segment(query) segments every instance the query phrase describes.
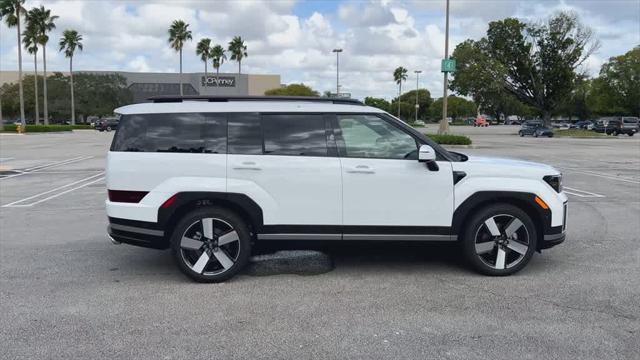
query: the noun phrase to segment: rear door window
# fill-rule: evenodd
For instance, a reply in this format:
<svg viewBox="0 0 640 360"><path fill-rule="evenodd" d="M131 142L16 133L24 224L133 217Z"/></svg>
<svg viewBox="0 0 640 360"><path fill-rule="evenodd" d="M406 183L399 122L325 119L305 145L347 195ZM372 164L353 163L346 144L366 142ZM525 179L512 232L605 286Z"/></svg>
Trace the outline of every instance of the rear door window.
<svg viewBox="0 0 640 360"><path fill-rule="evenodd" d="M142 152L169 152L192 153L226 153L226 127L227 123L225 114L183 113L172 113L170 114L138 114L122 116L111 149L113 151Z"/></svg>
<svg viewBox="0 0 640 360"><path fill-rule="evenodd" d="M264 154L269 155L317 156L328 156L327 137L327 127L324 116L319 114L264 114L262 117L262 122L264 138Z"/></svg>

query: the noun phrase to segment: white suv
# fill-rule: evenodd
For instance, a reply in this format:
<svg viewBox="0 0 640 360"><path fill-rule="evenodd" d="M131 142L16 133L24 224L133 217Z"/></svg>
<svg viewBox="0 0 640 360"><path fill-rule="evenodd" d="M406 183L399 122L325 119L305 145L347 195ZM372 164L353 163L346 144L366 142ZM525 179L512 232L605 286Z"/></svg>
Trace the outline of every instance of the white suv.
<svg viewBox="0 0 640 360"><path fill-rule="evenodd" d="M196 281L215 282L228 280L247 263L253 241L284 240L323 240L450 241L460 243L462 252L476 270L486 275L509 275L523 268L536 251L554 246L564 241L567 208L559 171L547 165L514 160L471 157L448 151L393 116L354 100L322 98L245 97L157 97L150 103L136 104L119 108L120 122L108 156L107 172L109 232L112 241L159 249L171 248L181 271Z"/></svg>

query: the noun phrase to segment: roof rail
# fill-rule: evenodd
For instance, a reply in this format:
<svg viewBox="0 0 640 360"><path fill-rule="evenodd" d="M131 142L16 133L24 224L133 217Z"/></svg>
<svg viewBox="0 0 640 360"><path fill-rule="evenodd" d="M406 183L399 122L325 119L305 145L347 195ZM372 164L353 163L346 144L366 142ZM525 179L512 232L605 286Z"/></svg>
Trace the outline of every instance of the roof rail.
<svg viewBox="0 0 640 360"><path fill-rule="evenodd" d="M321 97L299 96L217 96L195 95L187 95L183 96L175 95L161 95L147 98L154 103L168 103L188 101L224 102L237 101L290 101L313 102L327 102L335 104L364 105L360 100L347 98Z"/></svg>

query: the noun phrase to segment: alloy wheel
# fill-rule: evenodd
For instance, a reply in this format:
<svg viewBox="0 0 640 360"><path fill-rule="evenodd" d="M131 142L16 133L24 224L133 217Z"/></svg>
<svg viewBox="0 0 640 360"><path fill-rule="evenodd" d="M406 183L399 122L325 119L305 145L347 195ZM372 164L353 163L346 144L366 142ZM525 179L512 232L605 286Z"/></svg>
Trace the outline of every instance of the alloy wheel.
<svg viewBox="0 0 640 360"><path fill-rule="evenodd" d="M196 273L204 275L218 275L223 273L230 269L238 260L240 253L240 239L236 230L226 221L216 218L203 218L191 224L185 231L180 240L180 254L184 262L190 269Z"/></svg>
<svg viewBox="0 0 640 360"><path fill-rule="evenodd" d="M514 267L522 261L529 250L530 244L529 232L523 222L515 216L506 214L499 214L486 219L476 232L475 239L475 251L477 255L484 264L496 270L502 270Z"/></svg>

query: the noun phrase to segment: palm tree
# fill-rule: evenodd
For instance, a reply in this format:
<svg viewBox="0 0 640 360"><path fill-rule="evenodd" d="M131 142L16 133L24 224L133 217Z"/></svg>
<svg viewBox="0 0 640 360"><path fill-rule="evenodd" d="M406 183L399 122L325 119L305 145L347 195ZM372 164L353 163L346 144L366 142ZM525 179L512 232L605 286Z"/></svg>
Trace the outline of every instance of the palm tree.
<svg viewBox="0 0 640 360"><path fill-rule="evenodd" d="M27 11L23 6L25 0L0 0L0 18L5 18L6 25L10 28L16 26L17 28L18 51L19 93L21 123L23 130L26 125L25 119L22 74L22 55L20 43L21 41L20 18Z"/></svg>
<svg viewBox="0 0 640 360"><path fill-rule="evenodd" d="M241 62L243 58L248 57L247 51L247 47L244 42L240 36L235 36L229 43L228 49L231 54L231 60L234 60L238 62L238 74L242 73L241 72Z"/></svg>
<svg viewBox="0 0 640 360"><path fill-rule="evenodd" d="M219 70L220 67L227 59L224 48L220 45L215 45L211 50L211 57L213 61L213 66L216 70L216 87L218 86Z"/></svg>
<svg viewBox="0 0 640 360"><path fill-rule="evenodd" d="M211 57L211 39L207 38L202 38L198 43L196 49L196 54L200 56L200 59L204 62L205 68L205 80L206 82L207 74L207 66L208 62Z"/></svg>
<svg viewBox="0 0 640 360"><path fill-rule="evenodd" d="M73 70L72 65L73 61L73 57L76 49L83 51L83 44L80 42L83 40L82 35L78 34L77 30L70 30L68 29L63 32L63 35L59 42L59 51L64 51L65 57L70 58L70 79L71 101L71 124L75 126L75 114L74 93Z"/></svg>
<svg viewBox="0 0 640 360"><path fill-rule="evenodd" d="M28 53L34 55L34 82L35 104L35 118L34 122L37 126L39 123L39 109L38 86L38 78L37 55L39 42L39 38L38 31L36 25L33 21L34 19L30 17L28 12L26 20L27 20L26 30L23 33L23 37L22 41Z"/></svg>
<svg viewBox="0 0 640 360"><path fill-rule="evenodd" d="M406 80L408 71L407 69L401 66L394 70L393 77L394 75L394 81L398 84L399 88L398 97L398 118L400 118L400 112L401 106L400 108L401 103L400 99L401 93L402 82Z"/></svg>
<svg viewBox="0 0 640 360"><path fill-rule="evenodd" d="M51 15L51 10L47 9L43 6L38 7L40 8L34 8L30 10L28 16L32 18L37 27L39 34L39 42L43 50L43 112L45 125L49 124L48 105L47 75L46 58L46 46L49 40L47 33L56 28L54 21L60 17Z"/></svg>
<svg viewBox="0 0 640 360"><path fill-rule="evenodd" d="M188 30L188 24L181 20L174 20L168 31L169 35L169 41L171 48L179 52L180 56L180 95L183 96L182 73L182 50L185 42L192 39L192 35L190 30Z"/></svg>

